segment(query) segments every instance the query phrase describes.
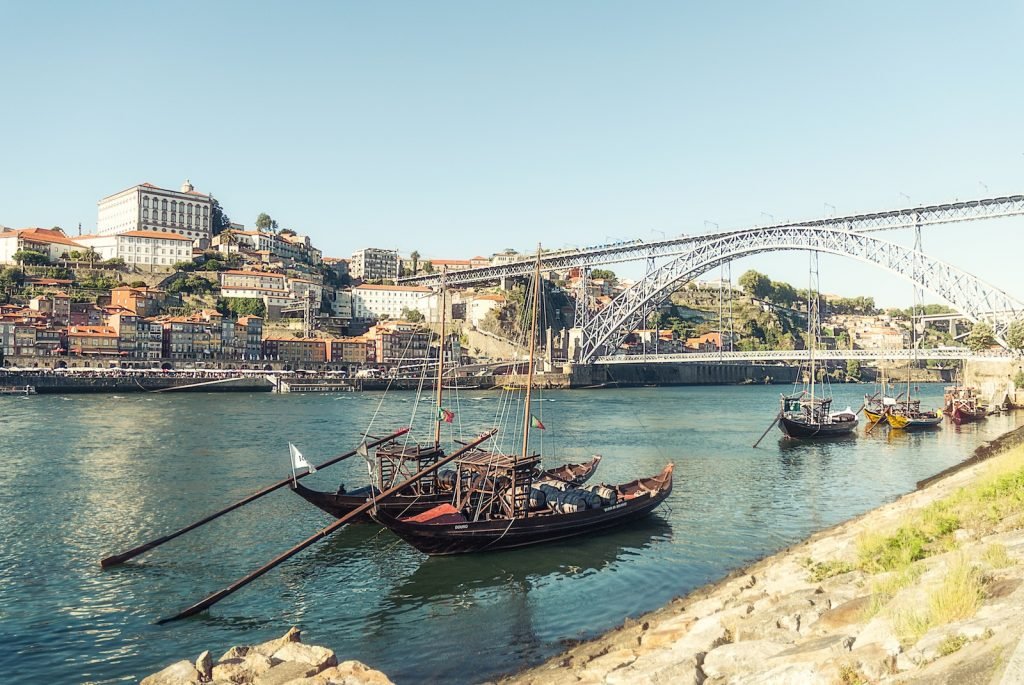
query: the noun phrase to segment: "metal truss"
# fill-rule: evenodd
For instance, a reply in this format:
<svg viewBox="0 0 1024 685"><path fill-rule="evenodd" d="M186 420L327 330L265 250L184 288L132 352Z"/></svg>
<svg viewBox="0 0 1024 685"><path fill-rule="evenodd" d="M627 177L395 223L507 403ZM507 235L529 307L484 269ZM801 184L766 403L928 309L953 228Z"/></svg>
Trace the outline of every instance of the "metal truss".
<svg viewBox="0 0 1024 685"><path fill-rule="evenodd" d="M806 350L780 350L775 351L723 352L684 353L676 354L640 354L599 356L593 361L597 364L640 364L685 363L745 362L801 361L810 359L810 352ZM940 348L942 349L838 350L815 350L814 360L897 360L942 359L952 360L975 359L1008 360L1015 358L1010 352L992 353L976 353L966 348Z"/></svg>
<svg viewBox="0 0 1024 685"><path fill-rule="evenodd" d="M644 312L653 304L661 303L680 285L724 263L753 254L784 250L814 250L853 258L885 268L943 299L972 321L986 321L992 325L998 342L1005 345L1004 335L1010 323L1024 315L1024 304L997 288L957 268L905 247L861 233L820 226L777 226L709 236L694 240L686 253L666 263L617 297L611 304L591 318L587 328L583 331L580 362L588 362L618 349L627 335L641 325Z"/></svg>
<svg viewBox="0 0 1024 685"><path fill-rule="evenodd" d="M690 236L685 235L658 241L633 240L585 248L556 251L544 253L541 259L541 270L557 271L586 266L590 267L681 255L689 251L694 244L717 238L746 234L753 230L767 231L798 227L823 228L865 233L869 232L1024 215L1024 194L937 205L921 206L881 212L782 223L740 230ZM495 282L508 277L525 276L533 271L536 259L524 257L521 262L446 273L446 283L452 287L484 282ZM399 279L400 283L408 285L436 285L440 278L438 274Z"/></svg>

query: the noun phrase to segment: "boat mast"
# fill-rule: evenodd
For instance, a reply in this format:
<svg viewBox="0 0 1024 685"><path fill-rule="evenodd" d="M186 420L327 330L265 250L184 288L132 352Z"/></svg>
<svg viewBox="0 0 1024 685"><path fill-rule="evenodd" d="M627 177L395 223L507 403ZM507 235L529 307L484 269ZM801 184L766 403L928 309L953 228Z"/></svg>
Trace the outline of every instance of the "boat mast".
<svg viewBox="0 0 1024 685"><path fill-rule="evenodd" d="M442 270L440 278L440 333L436 399L434 442L435 449L440 446L442 397L442 386L444 362L445 334L446 311L445 302L445 270Z"/></svg>
<svg viewBox="0 0 1024 685"><path fill-rule="evenodd" d="M531 395L534 370L534 353L535 349L539 294L540 290L540 270L541 248L539 243L534 274L534 288L529 343L529 357L524 413L522 457L524 460L528 456L529 433L531 422ZM513 494L515 485L513 481Z"/></svg>
<svg viewBox="0 0 1024 685"><path fill-rule="evenodd" d="M809 273L808 304L808 342L810 365L811 417L812 423L815 419L815 363L814 354L816 335L818 303L818 295L815 286L817 252L812 252Z"/></svg>

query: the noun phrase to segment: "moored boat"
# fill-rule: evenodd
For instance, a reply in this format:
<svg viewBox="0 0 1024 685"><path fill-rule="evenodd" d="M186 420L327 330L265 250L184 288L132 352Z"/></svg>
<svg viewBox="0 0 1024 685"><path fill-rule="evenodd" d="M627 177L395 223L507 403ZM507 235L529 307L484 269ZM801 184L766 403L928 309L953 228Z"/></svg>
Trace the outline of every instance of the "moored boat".
<svg viewBox="0 0 1024 685"><path fill-rule="evenodd" d="M418 550L434 556L515 548L593 533L624 524L649 514L671 493L673 464L669 463L657 476L614 486L597 485L586 488L540 475L541 454L529 450L530 429L545 430L545 426L531 411L540 291L540 250L533 276L530 332L528 337L529 357L522 417L522 449L514 453L477 449L454 460L455 472L450 501L415 515L397 516L383 506L370 508L370 515Z"/></svg>
<svg viewBox="0 0 1024 685"><path fill-rule="evenodd" d="M821 438L848 435L855 430L859 422L855 413L849 408L839 412L831 412L831 398L815 398L805 391L798 394L782 397L779 419L780 428L788 438Z"/></svg>
<svg viewBox="0 0 1024 685"><path fill-rule="evenodd" d="M452 482L454 475L450 472L442 472L432 483L430 478L426 479L428 487L424 488L421 481L377 504L379 508L397 517L418 515L444 503L451 502L453 493ZM318 491L296 482L292 484L292 491L330 515L339 518L351 512L382 492L380 486L365 486L347 492L342 484L337 492ZM570 463L536 474L538 480L547 480L579 486L588 481L596 471L601 460L601 455L595 455L590 461L576 464ZM351 523L367 523L373 521L367 513L352 519Z"/></svg>
<svg viewBox="0 0 1024 685"><path fill-rule="evenodd" d="M595 486L595 490L614 493L600 499L601 505L568 511L577 505L565 504L566 497L538 505L517 516L494 515L473 520L464 509L451 504L439 505L417 516L397 517L380 507L371 513L372 517L420 551L430 555L439 555L502 550L555 541L596 532L630 522L648 515L671 494L673 464L668 464L659 475L614 486ZM597 494L592 490L580 491Z"/></svg>

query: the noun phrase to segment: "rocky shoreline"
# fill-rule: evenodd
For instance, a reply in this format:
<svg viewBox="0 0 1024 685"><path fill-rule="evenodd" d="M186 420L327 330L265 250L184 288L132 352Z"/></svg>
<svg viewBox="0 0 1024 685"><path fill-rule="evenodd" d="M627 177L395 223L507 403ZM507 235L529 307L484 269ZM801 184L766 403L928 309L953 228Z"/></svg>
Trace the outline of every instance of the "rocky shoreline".
<svg viewBox="0 0 1024 685"><path fill-rule="evenodd" d="M300 630L293 627L283 637L257 645L232 647L214 662L209 651L202 652L195 661L181 660L143 679L140 685L394 685L386 675L357 661L345 661L339 664L333 651L325 647L302 644Z"/></svg>
<svg viewBox="0 0 1024 685"><path fill-rule="evenodd" d="M582 683L720 684L877 683L1024 683L1024 647L1017 649L1024 631L1024 470L1024 427L979 447L969 459L918 484L919 489L848 522L833 527L640 618L627 620L623 627L576 646L544 664L500 680L501 685L556 685Z"/></svg>

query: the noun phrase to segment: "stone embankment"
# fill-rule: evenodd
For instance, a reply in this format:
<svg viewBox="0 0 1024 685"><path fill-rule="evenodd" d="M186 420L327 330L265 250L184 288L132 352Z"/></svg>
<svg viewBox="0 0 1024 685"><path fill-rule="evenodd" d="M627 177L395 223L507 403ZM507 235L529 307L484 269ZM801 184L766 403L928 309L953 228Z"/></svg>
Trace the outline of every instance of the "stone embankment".
<svg viewBox="0 0 1024 685"><path fill-rule="evenodd" d="M283 637L257 645L232 647L214 662L209 651L203 652L195 661L181 660L143 679L141 685L393 685L386 675L357 661L345 661L339 664L333 651L324 647L300 643L300 631L293 627Z"/></svg>
<svg viewBox="0 0 1024 685"><path fill-rule="evenodd" d="M577 683L734 685L896 683L960 683L997 684L1024 683L1024 445L1024 428L980 449L968 465L889 504L829 530L648 615L632 621L598 639L582 643L541 666L503 680L503 685L567 685Z"/></svg>

